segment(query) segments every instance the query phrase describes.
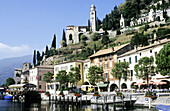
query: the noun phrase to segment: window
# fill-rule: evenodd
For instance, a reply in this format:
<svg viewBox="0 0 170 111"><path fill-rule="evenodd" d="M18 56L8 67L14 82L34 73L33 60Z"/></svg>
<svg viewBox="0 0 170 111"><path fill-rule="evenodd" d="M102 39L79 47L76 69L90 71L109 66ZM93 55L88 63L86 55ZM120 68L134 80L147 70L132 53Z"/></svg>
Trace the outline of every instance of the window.
<svg viewBox="0 0 170 111"><path fill-rule="evenodd" d="M78 65L78 66L80 70L80 65Z"/></svg>
<svg viewBox="0 0 170 111"><path fill-rule="evenodd" d="M111 60L112 59L112 55L110 53L109 59Z"/></svg>
<svg viewBox="0 0 170 111"><path fill-rule="evenodd" d="M108 81L108 73L105 73L105 81Z"/></svg>
<svg viewBox="0 0 170 111"><path fill-rule="evenodd" d="M139 55L141 56L141 52Z"/></svg>
<svg viewBox="0 0 170 111"><path fill-rule="evenodd" d="M135 61L137 64L138 59L137 61L137 56L135 56Z"/></svg>
<svg viewBox="0 0 170 111"><path fill-rule="evenodd" d="M107 68L107 63L105 63L105 68Z"/></svg>
<svg viewBox="0 0 170 111"><path fill-rule="evenodd" d="M102 57L100 57L100 62L102 62Z"/></svg>
<svg viewBox="0 0 170 111"><path fill-rule="evenodd" d="M39 85L39 89L41 89L41 85Z"/></svg>
<svg viewBox="0 0 170 111"><path fill-rule="evenodd" d="M150 53L152 53L152 50L150 50Z"/></svg>
<svg viewBox="0 0 170 111"><path fill-rule="evenodd" d="M107 56L105 56L105 61L107 61Z"/></svg>
<svg viewBox="0 0 170 111"><path fill-rule="evenodd" d="M155 52L155 59L157 55L157 52Z"/></svg>
<svg viewBox="0 0 170 111"><path fill-rule="evenodd" d="M100 66L101 67L103 67L101 63Z"/></svg>
<svg viewBox="0 0 170 111"><path fill-rule="evenodd" d="M129 57L129 64L131 64L131 57Z"/></svg>
<svg viewBox="0 0 170 111"><path fill-rule="evenodd" d="M86 69L88 69L88 65L86 63L85 68Z"/></svg>
<svg viewBox="0 0 170 111"><path fill-rule="evenodd" d="M94 59L91 59L91 63L94 63L93 60Z"/></svg>
<svg viewBox="0 0 170 111"><path fill-rule="evenodd" d="M130 77L132 81L133 78L133 70L130 70L130 75L131 73Z"/></svg>
<svg viewBox="0 0 170 111"><path fill-rule="evenodd" d="M39 81L41 81L41 76L39 76Z"/></svg>
<svg viewBox="0 0 170 111"><path fill-rule="evenodd" d="M124 63L126 60L127 59L124 59Z"/></svg>
<svg viewBox="0 0 170 111"><path fill-rule="evenodd" d="M118 61L121 62L121 60Z"/></svg>

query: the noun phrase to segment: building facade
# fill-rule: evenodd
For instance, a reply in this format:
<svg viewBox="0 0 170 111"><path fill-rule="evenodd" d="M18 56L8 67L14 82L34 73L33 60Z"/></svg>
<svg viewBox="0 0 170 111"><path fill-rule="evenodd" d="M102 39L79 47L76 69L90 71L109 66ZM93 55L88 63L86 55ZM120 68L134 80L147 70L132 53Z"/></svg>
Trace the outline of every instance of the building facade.
<svg viewBox="0 0 170 111"><path fill-rule="evenodd" d="M133 47L129 44L125 44L123 45L114 47L107 49L101 50L97 52L91 56L89 57L91 62L90 63L91 66L94 66L95 65L99 67L103 67L104 74L103 75L104 80L102 84L102 81L101 83L97 83L100 90L101 91L108 91L113 90L115 85L114 85L117 80L117 79L114 78L111 74L111 70L114 66L114 63L118 62L117 61L117 56L122 54L126 52L127 51L131 50Z"/></svg>
<svg viewBox="0 0 170 111"><path fill-rule="evenodd" d="M44 74L45 74L49 72L53 74L54 74L54 66L48 65L41 65L43 66L38 66L29 70L29 83L34 84L38 87L35 88L39 91L45 91L46 89L46 82L43 81Z"/></svg>
<svg viewBox="0 0 170 111"><path fill-rule="evenodd" d="M129 79L127 81L121 80L121 89L123 89L123 87L128 89L132 89L132 87L134 84L145 83L146 85L146 80L140 79L135 76L136 72L134 71L134 67L137 63L138 65L138 60L144 57L151 57L151 55L154 59L154 66L156 66L155 62L156 60L156 56L163 47L163 46L169 42L170 42L170 39L163 39L165 40L161 40L158 42L153 43L155 44L151 44L149 45L144 47L140 47L136 49L129 51L128 52L117 57L117 61L119 62L123 62L124 61L129 62ZM168 84L170 80L168 76L163 76L158 73L157 72L155 76L151 76L149 77L149 81L155 82L159 82L163 81L168 83L166 84Z"/></svg>

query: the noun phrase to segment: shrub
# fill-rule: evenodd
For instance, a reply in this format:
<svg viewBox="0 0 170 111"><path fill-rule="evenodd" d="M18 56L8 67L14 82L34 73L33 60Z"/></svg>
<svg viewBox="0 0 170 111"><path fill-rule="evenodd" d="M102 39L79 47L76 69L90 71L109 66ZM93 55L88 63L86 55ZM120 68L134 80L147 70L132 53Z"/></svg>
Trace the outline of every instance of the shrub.
<svg viewBox="0 0 170 111"><path fill-rule="evenodd" d="M117 30L116 34L119 35L121 34L120 30Z"/></svg>
<svg viewBox="0 0 170 111"><path fill-rule="evenodd" d="M116 96L122 96L123 95L122 92L118 91L116 92Z"/></svg>
<svg viewBox="0 0 170 111"><path fill-rule="evenodd" d="M160 37L164 36L168 34L170 34L170 29L160 28L159 28L156 33L158 37Z"/></svg>
<svg viewBox="0 0 170 111"><path fill-rule="evenodd" d="M91 36L91 37L93 41L97 41L100 37L100 34L98 33L93 33Z"/></svg>

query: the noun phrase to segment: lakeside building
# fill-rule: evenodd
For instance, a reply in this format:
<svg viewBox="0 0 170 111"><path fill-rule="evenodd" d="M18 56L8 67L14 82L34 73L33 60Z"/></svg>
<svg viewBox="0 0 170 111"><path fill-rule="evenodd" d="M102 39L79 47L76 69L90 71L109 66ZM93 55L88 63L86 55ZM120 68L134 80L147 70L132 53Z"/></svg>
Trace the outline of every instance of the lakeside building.
<svg viewBox="0 0 170 111"><path fill-rule="evenodd" d="M46 82L43 81L44 74L49 73L47 72L52 72L50 73L54 74L54 66L50 65L41 65L36 67L35 67L29 70L29 83L36 85L36 89L39 91L45 91L46 89Z"/></svg>
<svg viewBox="0 0 170 111"><path fill-rule="evenodd" d="M94 54L89 57L90 59L90 66L94 66L95 65L99 67L103 67L104 75L103 73L104 82L98 83L97 86L98 86L100 91L113 91L115 88L115 81L117 81L111 74L111 70L114 66L114 63L118 62L117 61L117 56L118 56L124 53L133 49L133 46L128 43L129 44L126 44L110 48L102 50L100 50Z"/></svg>
<svg viewBox="0 0 170 111"><path fill-rule="evenodd" d="M18 68L15 68L14 71L14 78L15 84L19 83L20 82L21 72L22 74L22 69Z"/></svg>
<svg viewBox="0 0 170 111"><path fill-rule="evenodd" d="M138 60L144 57L151 57L151 55L154 59L154 66L156 66L155 62L156 60L156 56L163 47L166 44L170 42L170 40L167 35L167 38L157 41L154 42L154 43L144 47L139 47L136 49L129 51L124 54L118 56L117 59L118 62L122 62L124 61L129 62L129 67L130 77L127 81L121 80L121 89L132 89L132 87L135 83L136 84L140 87L141 87L140 85L144 84L146 87L146 80L140 79L135 76L134 66L138 63ZM162 86L162 88L167 88L167 89L169 88L169 84L170 80L169 76L163 76L159 73L155 73L157 74L154 76L150 76L149 78L150 84L152 84L154 87L155 85L151 83L159 83L159 84L163 83L168 85L165 86ZM118 83L115 84L118 86ZM156 88L155 86L154 88Z"/></svg>
<svg viewBox="0 0 170 111"><path fill-rule="evenodd" d="M77 82L77 88L80 88L84 81L84 76L83 72L84 72L83 60L77 60L73 61L69 61L57 64L58 65L54 65L54 77L57 77L56 76L58 72L58 71L65 70L67 73L68 74L71 68L74 67L78 67L80 70L81 80ZM61 88L58 86L60 86L59 82L55 82L55 78L54 78L54 79L52 83L47 83L46 86L47 84L46 89L46 91L50 91L48 92L55 94L58 89ZM68 87L71 87L71 85L69 82Z"/></svg>
<svg viewBox="0 0 170 111"><path fill-rule="evenodd" d="M17 68L14 70L14 76L15 84L21 83L28 82L29 73L29 69L32 67L31 64L32 63L26 63L28 62L24 63L23 64L21 69Z"/></svg>

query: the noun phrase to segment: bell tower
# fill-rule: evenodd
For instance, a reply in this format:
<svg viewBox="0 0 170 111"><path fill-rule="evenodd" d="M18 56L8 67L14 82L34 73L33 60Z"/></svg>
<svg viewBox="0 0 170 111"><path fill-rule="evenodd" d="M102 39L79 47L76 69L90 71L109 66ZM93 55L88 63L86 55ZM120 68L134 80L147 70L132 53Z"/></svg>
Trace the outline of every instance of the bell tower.
<svg viewBox="0 0 170 111"><path fill-rule="evenodd" d="M96 12L95 8L96 8L93 3L91 6L90 17L91 27L91 31L94 31L92 32L96 31Z"/></svg>

